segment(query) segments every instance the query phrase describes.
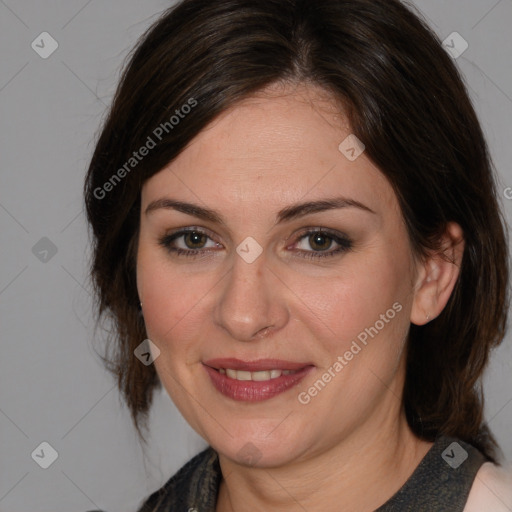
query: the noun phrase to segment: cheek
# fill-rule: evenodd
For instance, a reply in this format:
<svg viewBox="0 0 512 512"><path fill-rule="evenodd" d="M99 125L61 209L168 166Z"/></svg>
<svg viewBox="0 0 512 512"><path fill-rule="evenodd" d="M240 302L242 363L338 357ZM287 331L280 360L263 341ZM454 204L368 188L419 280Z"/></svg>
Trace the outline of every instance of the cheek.
<svg viewBox="0 0 512 512"><path fill-rule="evenodd" d="M197 314L201 304L201 300L205 298L212 286L207 277L189 276L180 271L178 266L169 264L158 252L141 249L138 256L137 279L139 292L143 302L144 318L149 338L155 341L159 346L165 344L165 348L190 321ZM184 336L180 334L180 339L187 340Z"/></svg>
<svg viewBox="0 0 512 512"><path fill-rule="evenodd" d="M381 315L392 309L386 317L398 318L391 306L398 301L402 306L407 293L403 278L404 273L392 258L382 254L378 256L361 258L356 255L352 258L345 260L343 270L328 278L309 282L297 276L294 290L304 303L315 315L327 336L336 349L342 348L366 328L372 326L379 320ZM388 323L385 329L389 332Z"/></svg>

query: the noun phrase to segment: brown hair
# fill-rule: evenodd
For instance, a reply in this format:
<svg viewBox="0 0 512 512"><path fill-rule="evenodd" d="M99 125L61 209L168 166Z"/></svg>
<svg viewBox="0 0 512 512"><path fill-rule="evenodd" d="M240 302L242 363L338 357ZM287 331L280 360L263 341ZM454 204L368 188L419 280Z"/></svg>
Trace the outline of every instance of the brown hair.
<svg viewBox="0 0 512 512"><path fill-rule="evenodd" d="M421 257L438 248L439 236L451 220L463 227L466 245L458 281L444 312L425 326L411 325L408 343L406 380L403 399L408 421L415 434L430 441L440 434L452 435L474 445L495 461L497 443L483 421L483 398L480 380L491 350L504 338L508 306L508 254L504 220L498 206L491 160L478 120L457 67L420 15L396 0L185 0L166 12L143 36L131 54L96 145L84 186L87 216L92 230L91 278L95 289L97 324L104 317L112 320L104 362L115 377L142 440L141 421L146 425L154 389L161 386L153 365L146 366L133 356L134 349L147 337L139 310L136 283L136 256L142 183L172 161L209 122L236 102L276 82L303 82L321 86L345 107L353 133L366 144L366 154L388 179L398 198L415 254ZM148 137L157 144L143 158L131 160L134 151L149 143ZM195 106L188 115L175 117L185 104Z"/></svg>

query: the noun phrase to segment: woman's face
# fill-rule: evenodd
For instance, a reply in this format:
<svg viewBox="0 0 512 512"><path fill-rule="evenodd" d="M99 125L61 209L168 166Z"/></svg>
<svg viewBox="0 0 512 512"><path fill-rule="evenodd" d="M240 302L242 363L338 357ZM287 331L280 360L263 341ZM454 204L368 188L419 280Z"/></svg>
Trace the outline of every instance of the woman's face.
<svg viewBox="0 0 512 512"><path fill-rule="evenodd" d="M319 90L302 86L256 96L224 113L198 135L176 160L146 182L142 191L141 225L137 264L137 280L148 336L161 352L153 364L165 388L189 424L221 454L237 462L264 465L284 464L328 450L356 432L371 433L398 422L404 374L404 346L410 323L416 268L396 196L385 178L351 139L343 143L351 133L344 118Z"/></svg>

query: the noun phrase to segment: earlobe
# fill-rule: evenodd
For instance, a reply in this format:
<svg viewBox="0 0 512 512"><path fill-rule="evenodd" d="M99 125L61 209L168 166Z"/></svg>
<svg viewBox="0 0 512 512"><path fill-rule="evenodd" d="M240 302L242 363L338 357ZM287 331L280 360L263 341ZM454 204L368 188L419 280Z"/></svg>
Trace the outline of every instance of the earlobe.
<svg viewBox="0 0 512 512"><path fill-rule="evenodd" d="M417 325L423 325L436 318L442 311L446 305L452 293L459 276L464 249L464 239L461 227L453 222L449 222L442 238L440 251L431 255L427 260L420 264L415 289L410 321Z"/></svg>

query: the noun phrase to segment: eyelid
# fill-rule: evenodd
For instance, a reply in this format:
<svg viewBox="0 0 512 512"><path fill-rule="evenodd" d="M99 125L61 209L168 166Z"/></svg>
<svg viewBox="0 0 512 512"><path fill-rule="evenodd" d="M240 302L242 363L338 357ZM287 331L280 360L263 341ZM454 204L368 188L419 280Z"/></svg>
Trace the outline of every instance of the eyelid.
<svg viewBox="0 0 512 512"><path fill-rule="evenodd" d="M350 240L350 238L345 234L336 230L319 226L311 226L303 228L293 235L296 241L296 242L304 237L304 236L319 232L320 233L325 234L334 239Z"/></svg>
<svg viewBox="0 0 512 512"><path fill-rule="evenodd" d="M330 248L324 251L311 251L299 249L295 251L301 257L309 259L318 259L325 258L332 256L340 255L349 250L353 247L353 240L345 234L331 229L317 226L315 227L311 227L303 228L299 233L294 236L295 240L292 245L287 246L288 249L297 245L303 239L316 233L320 233L333 241L338 247L334 249Z"/></svg>
<svg viewBox="0 0 512 512"><path fill-rule="evenodd" d="M208 239L219 245L223 245L217 241L215 236L212 236L212 232L206 228L195 226L186 226L188 227L179 228L173 231L166 233L161 237L159 239L159 244L171 252L171 249L177 251L189 252L192 254L207 253L212 251L212 248L200 249L196 249L169 248L169 244L191 232L197 233L201 235L205 235Z"/></svg>
<svg viewBox="0 0 512 512"><path fill-rule="evenodd" d="M216 235L210 230L201 226L185 226L187 227L178 228L165 233L164 237L169 238L174 237L179 238L180 235L183 235L189 232L198 232L196 233L207 235L209 238L217 243L221 243L216 239Z"/></svg>
<svg viewBox="0 0 512 512"><path fill-rule="evenodd" d="M294 246L307 236L316 233L324 234L340 247L333 250L319 251L309 251L300 249L295 251L301 257L313 259L319 259L325 257L337 255L347 251L351 248L353 243L351 239L345 234L332 229L319 226L302 227L299 232L293 234L294 242L286 247L288 249ZM163 246L168 252L193 258L196 257L207 256L212 252L216 252L217 249L208 248L190 249L185 249L174 247L169 247L171 242L182 237L190 232L195 232L202 235L206 235L209 239L217 244L223 245L217 241L210 230L206 228L198 226L187 226L165 234L165 235L159 239L159 245Z"/></svg>

